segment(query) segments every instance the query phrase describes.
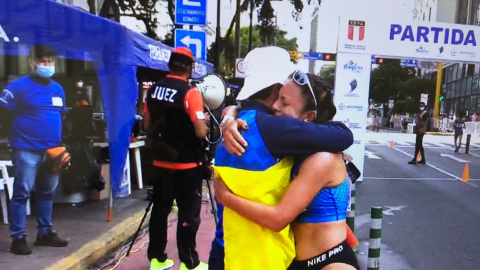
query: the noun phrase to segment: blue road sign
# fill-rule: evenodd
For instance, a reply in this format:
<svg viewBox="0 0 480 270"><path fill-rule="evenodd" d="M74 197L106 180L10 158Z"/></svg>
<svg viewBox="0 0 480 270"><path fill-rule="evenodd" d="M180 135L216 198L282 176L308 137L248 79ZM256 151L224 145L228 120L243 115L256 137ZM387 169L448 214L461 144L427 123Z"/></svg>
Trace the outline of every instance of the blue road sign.
<svg viewBox="0 0 480 270"><path fill-rule="evenodd" d="M314 52L308 52L304 53L304 59L313 60L323 60L323 55L322 53Z"/></svg>
<svg viewBox="0 0 480 270"><path fill-rule="evenodd" d="M418 65L418 60L402 59L401 60L401 66L404 67L417 67Z"/></svg>
<svg viewBox="0 0 480 270"><path fill-rule="evenodd" d="M206 15L207 11L207 0L176 0L175 15L175 24L201 25L207 25Z"/></svg>
<svg viewBox="0 0 480 270"><path fill-rule="evenodd" d="M195 57L202 60L206 61L207 53L206 37L206 33L201 31L186 30L180 29L175 29L175 47L186 47L190 49Z"/></svg>

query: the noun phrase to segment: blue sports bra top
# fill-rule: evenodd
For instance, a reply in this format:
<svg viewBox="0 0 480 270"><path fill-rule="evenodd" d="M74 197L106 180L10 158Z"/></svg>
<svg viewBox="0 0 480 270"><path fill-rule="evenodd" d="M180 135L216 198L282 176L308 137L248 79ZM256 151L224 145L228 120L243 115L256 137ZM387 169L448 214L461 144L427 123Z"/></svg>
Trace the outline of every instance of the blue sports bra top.
<svg viewBox="0 0 480 270"><path fill-rule="evenodd" d="M322 188L305 210L296 219L296 223L323 223L342 220L346 219L347 210L349 202L349 181L347 178L343 183L336 187Z"/></svg>

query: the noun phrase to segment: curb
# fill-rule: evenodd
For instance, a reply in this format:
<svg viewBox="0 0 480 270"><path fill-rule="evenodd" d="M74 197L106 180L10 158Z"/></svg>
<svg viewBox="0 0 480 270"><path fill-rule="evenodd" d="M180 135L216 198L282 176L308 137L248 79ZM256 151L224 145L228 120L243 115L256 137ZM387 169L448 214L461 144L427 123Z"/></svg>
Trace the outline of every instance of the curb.
<svg viewBox="0 0 480 270"><path fill-rule="evenodd" d="M453 136L454 134L455 133L450 133L434 132L426 132L426 135L442 136Z"/></svg>
<svg viewBox="0 0 480 270"><path fill-rule="evenodd" d="M141 210L132 216L124 220L105 233L82 246L82 247L67 257L44 269L45 270L83 270L104 257L107 254L111 252L133 237L144 214L145 214L145 210ZM146 222L142 225L142 229L148 226L148 222Z"/></svg>

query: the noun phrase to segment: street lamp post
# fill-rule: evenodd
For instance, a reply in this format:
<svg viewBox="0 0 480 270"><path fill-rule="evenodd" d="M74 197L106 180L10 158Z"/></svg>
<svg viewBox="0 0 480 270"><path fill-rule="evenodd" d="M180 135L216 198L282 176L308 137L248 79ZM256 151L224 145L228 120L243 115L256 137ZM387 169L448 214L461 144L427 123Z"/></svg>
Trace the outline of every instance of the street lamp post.
<svg viewBox="0 0 480 270"><path fill-rule="evenodd" d="M215 64L215 70L217 74L221 73L220 61L221 47L220 42L221 44L221 13L221 0L217 0L217 22L216 31L215 50L216 51L215 58L214 62L215 60L214 66Z"/></svg>

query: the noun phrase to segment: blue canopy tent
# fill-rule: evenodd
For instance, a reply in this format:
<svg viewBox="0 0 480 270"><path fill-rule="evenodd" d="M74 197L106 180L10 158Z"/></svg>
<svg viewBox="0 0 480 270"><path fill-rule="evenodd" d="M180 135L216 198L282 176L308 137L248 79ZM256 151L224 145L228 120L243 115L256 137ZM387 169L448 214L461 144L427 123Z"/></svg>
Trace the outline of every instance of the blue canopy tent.
<svg viewBox="0 0 480 270"><path fill-rule="evenodd" d="M127 195L127 187L121 185L131 132L134 121L138 91L136 76L138 67L144 67L161 70L168 71L168 62L172 48L138 33L134 32L119 24L83 11L48 0L23 0L19 1L5 0L0 0L0 54L11 55L28 55L28 49L33 45L41 43L50 45L61 58L89 61L94 63L99 80L107 125L111 159L111 178L113 195L118 197ZM193 77L200 77L213 72L213 65L207 62L197 61Z"/></svg>

